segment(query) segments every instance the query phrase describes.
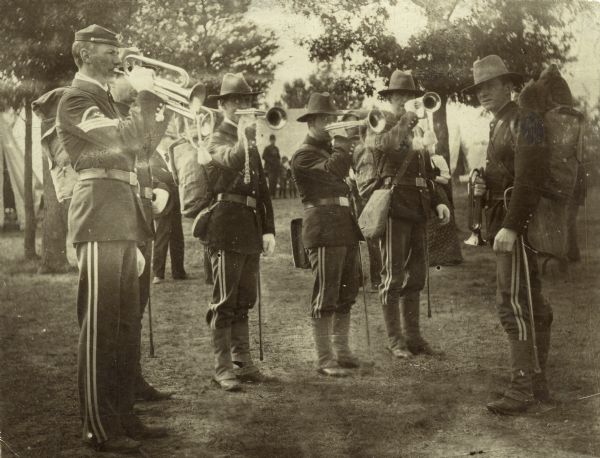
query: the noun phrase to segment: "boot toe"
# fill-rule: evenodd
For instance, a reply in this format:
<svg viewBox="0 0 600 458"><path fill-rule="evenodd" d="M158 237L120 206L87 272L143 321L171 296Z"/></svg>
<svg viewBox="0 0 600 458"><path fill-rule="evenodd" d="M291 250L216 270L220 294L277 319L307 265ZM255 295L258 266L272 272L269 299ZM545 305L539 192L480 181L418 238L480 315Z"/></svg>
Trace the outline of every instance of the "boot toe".
<svg viewBox="0 0 600 458"><path fill-rule="evenodd" d="M526 412L531 405L531 402L514 399L504 396L499 399L491 402L486 405L487 409L491 412L495 414L504 415L517 415Z"/></svg>
<svg viewBox="0 0 600 458"><path fill-rule="evenodd" d="M398 347L393 347L389 346L385 348L390 352L393 357L400 359L407 359L413 357L412 353L405 349Z"/></svg>
<svg viewBox="0 0 600 458"><path fill-rule="evenodd" d="M220 380L213 378L213 381L217 386L225 391L232 392L242 391L242 387L241 383L237 378L231 379L220 379Z"/></svg>
<svg viewBox="0 0 600 458"><path fill-rule="evenodd" d="M97 451L102 452L124 454L131 454L136 453L140 450L141 443L138 441L126 436L117 436L119 437L110 438L106 441L94 446Z"/></svg>
<svg viewBox="0 0 600 458"><path fill-rule="evenodd" d="M361 366L360 361L357 357L353 356L347 356L349 357L344 357L342 358L338 357L337 361L338 365L342 368L349 369L356 369L360 367Z"/></svg>
<svg viewBox="0 0 600 458"><path fill-rule="evenodd" d="M347 369L337 366L335 367L321 367L317 369L317 372L322 375L332 377L347 377L351 375L349 371Z"/></svg>

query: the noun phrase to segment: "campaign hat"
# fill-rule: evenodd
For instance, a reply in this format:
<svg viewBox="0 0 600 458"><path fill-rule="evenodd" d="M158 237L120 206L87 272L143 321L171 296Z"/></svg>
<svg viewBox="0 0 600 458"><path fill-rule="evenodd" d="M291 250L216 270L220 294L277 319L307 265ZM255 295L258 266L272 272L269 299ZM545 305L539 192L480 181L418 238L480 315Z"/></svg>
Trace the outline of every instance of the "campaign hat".
<svg viewBox="0 0 600 458"><path fill-rule="evenodd" d="M388 96L393 93L397 92L410 94L417 97L424 94L425 92L418 88L413 77L410 73L399 70L395 70L390 77L390 82L387 88L377 92L382 96Z"/></svg>
<svg viewBox="0 0 600 458"><path fill-rule="evenodd" d="M334 104L333 97L327 92L320 93L316 92L310 95L306 108L306 110L302 115L297 118L297 122L307 122L312 117L316 115L331 115L338 116L342 114L342 113L338 111Z"/></svg>

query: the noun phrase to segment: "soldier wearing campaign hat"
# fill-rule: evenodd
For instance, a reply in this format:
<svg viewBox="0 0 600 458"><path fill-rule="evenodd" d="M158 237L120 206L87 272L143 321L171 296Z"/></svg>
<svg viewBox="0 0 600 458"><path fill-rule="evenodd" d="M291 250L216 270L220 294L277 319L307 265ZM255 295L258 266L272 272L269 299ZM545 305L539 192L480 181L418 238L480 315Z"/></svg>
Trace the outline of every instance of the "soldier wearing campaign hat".
<svg viewBox="0 0 600 458"><path fill-rule="evenodd" d="M260 254L273 254L275 247L275 232L273 210L269 191L260 156L256 147L256 132L253 119L249 121L238 114L237 110L250 108L253 100L260 92L252 90L242 75L227 73L223 78L220 93L208 97L218 101L222 116L222 121L212 136L209 148L212 161L206 165L207 176L211 177L210 191L214 197L214 202L206 230L201 239L207 248L212 265L214 285L212 298L207 315L207 322L211 329L215 360L214 382L226 391L237 391L241 389L241 382L261 382L269 380L253 362L250 351L248 316L250 309L259 301L260 275Z"/></svg>
<svg viewBox="0 0 600 458"><path fill-rule="evenodd" d="M84 441L103 451L116 452L132 452L140 447L139 439L164 436L167 432L162 428L150 428L143 425L133 412L136 355L139 351L140 306L138 276L143 269L143 257L136 246L148 240L152 234L145 220L143 206L138 193L138 182L135 170L136 155L145 148L152 148L160 139L166 128L168 116L160 123L155 116L164 101L151 91L153 85L151 71L144 69L133 69L130 81L138 92L136 103L138 108L124 118L120 116L108 87L115 77L115 71L121 64L118 51L120 45L114 32L95 24L76 32L72 52L78 71L71 85L62 96L58 109L58 135L78 176L69 210L69 234L77 252L79 271L79 286L77 308L80 327L79 352L79 392Z"/></svg>
<svg viewBox="0 0 600 458"><path fill-rule="evenodd" d="M519 106L510 98L515 86L523 81L522 75L509 71L501 58L496 55L490 55L473 62L473 84L462 91L475 94L482 106L493 114L494 118L491 122L484 175L486 181L477 184L478 193L486 196L487 239L492 243L496 258L496 292L498 314L508 338L511 364L511 382L500 398L488 403L487 407L491 412L499 414L514 414L526 411L535 401L547 401L550 397L544 371L550 344L550 333L553 316L551 308L542 295L536 253L527 248L525 261L517 240L518 236L526 236L529 222L539 200L541 187L548 169L549 153L540 145L529 145L523 150L517 142L520 121ZM530 279L536 342L541 373L534 373L532 328L527 303L526 274Z"/></svg>
<svg viewBox="0 0 600 458"><path fill-rule="evenodd" d="M434 185L434 174L428 152L414 143L413 129L418 124L417 114L405 110L405 103L411 99L423 95L424 91L419 88L410 73L397 70L392 73L388 87L378 93L389 101L396 120L392 127L381 133L373 136L374 140L367 143L373 154L374 164L384 187L392 189L391 203L385 232L380 244L383 264L379 293L389 341L388 349L395 358L406 358L420 354L431 355L435 352L421 334L419 325L420 309L420 293L426 281L425 241L425 225L433 209L443 224L449 222L450 214L445 193Z"/></svg>
<svg viewBox="0 0 600 458"><path fill-rule="evenodd" d="M308 133L303 143L291 158L292 173L304 206L302 241L307 250L314 277L314 283L311 301L311 313L313 333L317 356L317 370L321 375L336 376L346 376L350 374L349 369L359 368L359 361L349 348L350 316L352 306L355 302L359 287L358 270L358 244L362 237L356 219L350 208L350 189L345 180L348 176L352 162L351 140L337 135L333 143L325 125L335 121L340 112L336 108L329 93L312 93L309 99L306 110L297 120L307 123Z"/></svg>

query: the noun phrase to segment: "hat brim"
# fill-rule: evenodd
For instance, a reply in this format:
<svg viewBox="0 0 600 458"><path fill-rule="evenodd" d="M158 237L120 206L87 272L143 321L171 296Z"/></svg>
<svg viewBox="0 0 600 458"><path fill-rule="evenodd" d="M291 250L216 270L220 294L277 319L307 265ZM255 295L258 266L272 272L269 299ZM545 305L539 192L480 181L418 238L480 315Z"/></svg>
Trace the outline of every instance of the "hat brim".
<svg viewBox="0 0 600 458"><path fill-rule="evenodd" d="M424 95L425 91L420 90L402 89L383 89L385 90L378 91L378 94L382 96L387 96L393 93L403 93L417 96Z"/></svg>
<svg viewBox="0 0 600 458"><path fill-rule="evenodd" d="M254 91L250 92L234 92L223 94L218 94L208 95L206 99L209 100L217 100L232 96L256 96L263 93L263 91Z"/></svg>
<svg viewBox="0 0 600 458"><path fill-rule="evenodd" d="M461 93L471 93L478 87L482 84L497 78L505 77L509 77L515 84L521 84L524 80L524 76L520 74L512 72L508 72L502 74L490 77L480 81L476 84L471 85L461 90Z"/></svg>
<svg viewBox="0 0 600 458"><path fill-rule="evenodd" d="M319 111L317 112L309 112L305 113L296 119L297 122L306 122L312 117L318 115L324 115L339 116L343 114L342 112L329 112Z"/></svg>

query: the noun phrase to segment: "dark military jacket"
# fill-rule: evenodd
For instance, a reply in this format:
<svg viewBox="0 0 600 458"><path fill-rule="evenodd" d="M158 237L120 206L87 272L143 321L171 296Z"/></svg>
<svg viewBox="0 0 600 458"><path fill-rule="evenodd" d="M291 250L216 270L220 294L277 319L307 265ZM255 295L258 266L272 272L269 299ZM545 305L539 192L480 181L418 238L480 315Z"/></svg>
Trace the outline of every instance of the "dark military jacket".
<svg viewBox="0 0 600 458"><path fill-rule="evenodd" d="M155 113L162 101L159 97L147 91L142 91L138 96L136 109L125 119L121 119L112 99L99 85L76 78L65 92L59 105L57 131L74 168L78 172L89 168L114 169L130 172L134 170L136 153L142 149L144 144L158 141L167 129L168 115L163 122L156 122ZM142 206L137 187L121 181L110 179L91 179L77 182L69 211L69 231L72 242L129 240L142 242L152 236L144 219Z"/></svg>
<svg viewBox="0 0 600 458"><path fill-rule="evenodd" d="M538 204L543 183L548 172L549 157L543 145L543 124L540 117L520 117L518 105L511 101L498 112L490 124L490 139L488 144L485 171L485 178L489 193L486 214L488 240L493 241L496 234L502 227L516 231L519 235L524 234ZM504 208L503 194L509 187L514 187L508 195L508 210Z"/></svg>
<svg viewBox="0 0 600 458"><path fill-rule="evenodd" d="M313 203L320 199L340 197L350 198L350 189L345 180L352 164L352 155L341 147L332 148L331 141L323 142L307 136L303 145L296 151L291 160L291 170L303 203L308 204ZM303 243L306 248L312 248L322 246L340 246L356 244L362 237L361 233L350 207L335 205L322 205L304 209L303 238Z"/></svg>
<svg viewBox="0 0 600 458"><path fill-rule="evenodd" d="M397 219L405 219L417 222L424 222L431 215L431 210L441 203L448 204L447 198L443 190L434 184L435 175L428 151L418 151L409 163L404 174L401 178L402 182L394 187L390 209L390 217ZM375 168L379 177L386 182L394 179L412 147L413 134L412 130L407 124L405 118L401 117L397 123L390 129L376 136L372 145ZM426 187L417 187L414 183L417 178L425 179Z"/></svg>
<svg viewBox="0 0 600 458"><path fill-rule="evenodd" d="M279 149L278 147L270 144L265 147L263 153L263 157L265 170L269 173L279 173L281 166L281 159Z"/></svg>
<svg viewBox="0 0 600 458"><path fill-rule="evenodd" d="M209 145L209 152L213 160L205 166L215 200L220 192L256 198L256 209L241 203L222 201L215 203L209 220L205 244L212 248L248 254L262 253L262 235L269 233L275 234L273 208L260 156L255 144L249 146L251 180L249 184L244 183L245 152L242 141L238 141L236 126L224 120L216 130Z"/></svg>

